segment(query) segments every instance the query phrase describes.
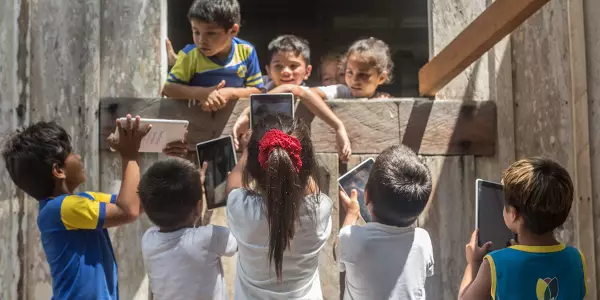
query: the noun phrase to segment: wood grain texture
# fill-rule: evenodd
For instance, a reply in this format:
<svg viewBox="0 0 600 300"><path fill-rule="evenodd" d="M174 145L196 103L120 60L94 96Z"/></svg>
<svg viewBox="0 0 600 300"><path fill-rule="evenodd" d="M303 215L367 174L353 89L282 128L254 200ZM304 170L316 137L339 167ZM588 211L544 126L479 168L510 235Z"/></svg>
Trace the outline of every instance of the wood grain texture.
<svg viewBox="0 0 600 300"><path fill-rule="evenodd" d="M435 96L436 93L498 42L546 4L550 0L500 0L494 2L470 24L445 48L419 70L419 91L422 96Z"/></svg>
<svg viewBox="0 0 600 300"><path fill-rule="evenodd" d="M600 130L600 85L597 83L600 82L600 22L598 22L597 17L600 13L600 1L586 0L584 4L585 37L587 61L587 80L589 111L590 154L591 158L592 184L592 194L594 217L594 223L596 267L596 277L597 297L600 292L600 277L597 272L600 272L600 260L597 255L600 255L600 238L597 237L600 232L600 136L597 134ZM593 282L592 284L588 286L594 286Z"/></svg>
<svg viewBox="0 0 600 300"><path fill-rule="evenodd" d="M572 117L570 65L570 53L568 28L568 14L566 2L560 1L552 1L535 15L528 20L513 33L511 38L513 65L514 116L516 155L517 159L529 156L546 156L557 161L569 170L570 174L574 174L573 134ZM575 209L573 209L562 230L557 230L557 236L564 242L574 245L576 241Z"/></svg>
<svg viewBox="0 0 600 300"><path fill-rule="evenodd" d="M586 282L587 287L593 287L596 282L596 265L593 203L592 198L592 176L590 150L589 113L588 103L587 64L585 44L585 32L583 0L570 0L566 2L568 9L568 27L570 55L571 83L571 94L573 141L572 158L574 167L573 174L575 188L574 203L576 222L576 239L578 247L586 257ZM586 295L586 299L597 299L597 289L589 288Z"/></svg>
<svg viewBox="0 0 600 300"><path fill-rule="evenodd" d="M404 143L424 155L460 155L464 154L483 155L494 155L496 140L496 109L494 103L490 101L465 102L452 100L436 102L428 100L396 99L397 100L361 101L333 100L327 103L344 123L352 144L353 154L378 153L389 146ZM188 137L190 145L224 134L230 134L233 124L243 109L248 105L247 100L241 100L236 103L232 102L223 110L212 113L203 111L197 107L187 107L187 101L167 99L120 98L101 99L100 124L101 150L107 150L106 137L114 131L114 120L128 113L136 114L148 118L186 119L190 121ZM328 125L299 106L299 117L311 122L313 144L317 152L326 153L337 153L334 132Z"/></svg>
<svg viewBox="0 0 600 300"><path fill-rule="evenodd" d="M475 225L475 198L474 194L475 172L474 158L470 155L461 157L423 157L424 161L431 171L433 182L433 189L428 205L417 221L418 226L425 229L429 234L433 245L435 265L434 270L435 274L427 279L426 284L427 298L436 299L456 299L466 264L464 251Z"/></svg>

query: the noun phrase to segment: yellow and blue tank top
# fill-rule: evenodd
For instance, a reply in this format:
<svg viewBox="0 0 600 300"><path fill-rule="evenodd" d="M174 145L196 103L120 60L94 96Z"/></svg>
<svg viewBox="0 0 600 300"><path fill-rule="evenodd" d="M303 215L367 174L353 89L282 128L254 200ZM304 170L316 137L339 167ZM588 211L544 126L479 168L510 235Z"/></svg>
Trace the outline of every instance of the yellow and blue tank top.
<svg viewBox="0 0 600 300"><path fill-rule="evenodd" d="M117 265L109 235L104 226L107 204L116 202L116 195L88 192L83 193L64 195L39 201L39 213L37 221L42 243L50 268L50 272L52 277L53 299L118 299Z"/></svg>
<svg viewBox="0 0 600 300"><path fill-rule="evenodd" d="M528 246L518 245L492 252L485 257L490 264L491 274L491 295L494 300L530 300L534 299L541 300L576 300L583 299L586 293L585 257L578 249L562 244L551 246Z"/></svg>
<svg viewBox="0 0 600 300"><path fill-rule="evenodd" d="M225 87L232 87L236 88L245 87L254 87L262 89L264 85L258 57L255 48L249 43L236 37L232 39L232 48L229 56L226 61L220 61L214 57L208 57L201 53L194 44L190 44L185 47L179 52L177 61L169 73L167 80L167 84L172 83L177 83L192 86L207 87L211 87L219 84L222 79L226 81Z"/></svg>

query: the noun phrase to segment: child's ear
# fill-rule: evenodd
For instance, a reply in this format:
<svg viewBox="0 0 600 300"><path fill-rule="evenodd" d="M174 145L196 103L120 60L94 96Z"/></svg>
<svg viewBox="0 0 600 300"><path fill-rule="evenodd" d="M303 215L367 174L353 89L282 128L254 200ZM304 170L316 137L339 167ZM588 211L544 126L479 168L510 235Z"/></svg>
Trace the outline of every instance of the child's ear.
<svg viewBox="0 0 600 300"><path fill-rule="evenodd" d="M55 178L60 179L64 179L66 178L66 174L64 170L64 168L59 167L58 164L54 164L52 170L52 174Z"/></svg>
<svg viewBox="0 0 600 300"><path fill-rule="evenodd" d="M239 32L240 28L239 24L235 23L237 24L234 24L230 30L230 33L236 37Z"/></svg>
<svg viewBox="0 0 600 300"><path fill-rule="evenodd" d="M368 193L367 189L366 188L364 191L364 196L365 206L367 206L372 202L369 200Z"/></svg>
<svg viewBox="0 0 600 300"><path fill-rule="evenodd" d="M304 78L304 80L308 80L309 76L310 77L312 70L312 65L308 64L310 65L307 65L306 70L306 74Z"/></svg>
<svg viewBox="0 0 600 300"><path fill-rule="evenodd" d="M378 85L382 85L386 83L388 79L388 74L387 72L383 72L383 73L379 75L378 81Z"/></svg>

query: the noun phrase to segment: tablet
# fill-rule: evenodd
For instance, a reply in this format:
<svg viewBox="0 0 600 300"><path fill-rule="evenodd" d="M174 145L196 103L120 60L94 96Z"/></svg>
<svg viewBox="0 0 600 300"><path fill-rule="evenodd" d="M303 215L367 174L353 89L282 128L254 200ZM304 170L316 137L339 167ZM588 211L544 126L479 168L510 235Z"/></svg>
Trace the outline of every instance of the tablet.
<svg viewBox="0 0 600 300"><path fill-rule="evenodd" d="M279 94L254 94L250 96L250 103L251 111L250 116L251 128L254 128L259 123L261 119L269 115L285 114L294 119L295 108L294 95L290 93L283 93Z"/></svg>
<svg viewBox="0 0 600 300"><path fill-rule="evenodd" d="M237 157L234 149L233 138L230 136L226 136L199 143L196 146L198 160L201 167L204 161L208 164L206 172L204 185L206 195L207 209L213 209L225 206L227 202L226 185L229 172L231 172L237 163Z"/></svg>
<svg viewBox="0 0 600 300"><path fill-rule="evenodd" d="M498 250L510 246L510 240L517 238L507 227L504 221L503 212L505 208L504 199L503 186L499 183L477 179L476 182L476 222L475 227L479 229L478 241L480 246L489 241L493 242L491 250Z"/></svg>
<svg viewBox="0 0 600 300"><path fill-rule="evenodd" d="M351 170L346 173L338 179L338 184L347 195L350 195L352 189L356 189L358 193L358 201L360 208L360 212L361 216L365 222L371 222L371 216L367 208L364 197L364 190L371 171L373 165L375 161L373 158L368 158L355 167Z"/></svg>
<svg viewBox="0 0 600 300"><path fill-rule="evenodd" d="M162 153L167 144L176 141L183 141L189 124L187 120L150 119L141 118L139 127L142 129L148 125L152 125L152 129L150 131L141 141L139 152ZM122 126L126 126L126 118L119 118ZM119 136L118 129L115 129L115 136L118 140ZM131 122L132 126L136 119L132 117Z"/></svg>

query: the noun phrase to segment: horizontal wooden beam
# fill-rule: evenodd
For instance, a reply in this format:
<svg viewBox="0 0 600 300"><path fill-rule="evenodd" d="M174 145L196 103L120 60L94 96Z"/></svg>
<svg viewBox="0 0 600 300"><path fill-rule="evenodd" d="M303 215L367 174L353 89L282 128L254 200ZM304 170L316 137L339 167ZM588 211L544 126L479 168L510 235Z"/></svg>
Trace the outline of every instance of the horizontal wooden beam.
<svg viewBox="0 0 600 300"><path fill-rule="evenodd" d="M450 100L446 101L434 101L419 99L394 99L388 100L353 101L341 100L328 101L329 106L344 123L352 143L353 154L377 154L389 146L403 143L423 155L474 155L493 156L495 152L496 138L496 107L492 101L467 102ZM224 109L214 113L204 112L198 107L189 108L186 101L167 99L115 98L101 99L100 118L100 150L107 150L106 137L115 130L115 119L130 113L149 118L185 119L190 121L188 137L191 145L201 141L224 135L231 134L233 125L242 110L248 106L248 100L233 101ZM311 127L313 143L317 152L336 153L335 133L328 125L310 113L303 105L299 103L295 114L309 123Z"/></svg>
<svg viewBox="0 0 600 300"><path fill-rule="evenodd" d="M470 24L449 44L424 66L419 70L419 91L422 96L435 96L436 93L503 38L514 30L532 15L545 5L550 0L496 0L480 15Z"/></svg>

